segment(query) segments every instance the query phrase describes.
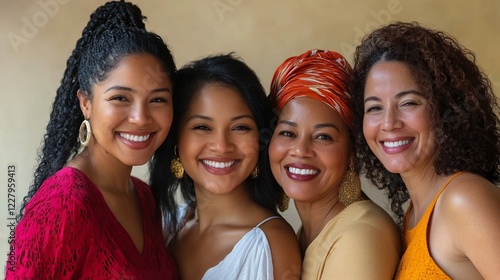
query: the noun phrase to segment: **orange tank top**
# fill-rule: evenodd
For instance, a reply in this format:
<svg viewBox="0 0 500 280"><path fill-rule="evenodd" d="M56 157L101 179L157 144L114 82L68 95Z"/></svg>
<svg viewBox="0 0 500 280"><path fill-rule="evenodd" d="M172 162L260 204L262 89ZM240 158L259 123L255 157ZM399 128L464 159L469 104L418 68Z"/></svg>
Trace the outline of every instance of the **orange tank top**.
<svg viewBox="0 0 500 280"><path fill-rule="evenodd" d="M407 225L409 214L412 208L412 203L406 211L405 220L405 224L404 239L405 251L399 265L395 279L401 280L412 279L452 279L444 273L434 261L429 252L427 236L429 220L435 205L439 197L443 191L454 178L463 173L464 172L458 172L450 177L435 197L420 220L414 228L408 230Z"/></svg>

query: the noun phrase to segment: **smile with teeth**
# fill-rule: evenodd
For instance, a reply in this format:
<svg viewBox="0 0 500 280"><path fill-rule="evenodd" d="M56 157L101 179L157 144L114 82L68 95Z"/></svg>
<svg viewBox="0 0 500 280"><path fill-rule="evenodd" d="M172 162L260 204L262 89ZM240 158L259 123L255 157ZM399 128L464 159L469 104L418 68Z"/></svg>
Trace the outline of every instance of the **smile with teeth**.
<svg viewBox="0 0 500 280"><path fill-rule="evenodd" d="M215 161L206 160L202 160L202 161L204 164L214 168L218 168L220 169L227 168L235 164L236 161L221 162Z"/></svg>
<svg viewBox="0 0 500 280"><path fill-rule="evenodd" d="M152 134L142 135L135 135L123 133L119 133L120 137L121 137L127 140L135 142L144 142L148 140L151 135Z"/></svg>
<svg viewBox="0 0 500 280"><path fill-rule="evenodd" d="M292 167L288 167L288 171L293 174L300 175L314 175L318 173L320 172L318 170L310 169L303 169Z"/></svg>
<svg viewBox="0 0 500 280"><path fill-rule="evenodd" d="M399 140L401 141L396 141L392 142L384 141L383 144L386 148L387 147L391 148L398 147L409 144L413 140Z"/></svg>

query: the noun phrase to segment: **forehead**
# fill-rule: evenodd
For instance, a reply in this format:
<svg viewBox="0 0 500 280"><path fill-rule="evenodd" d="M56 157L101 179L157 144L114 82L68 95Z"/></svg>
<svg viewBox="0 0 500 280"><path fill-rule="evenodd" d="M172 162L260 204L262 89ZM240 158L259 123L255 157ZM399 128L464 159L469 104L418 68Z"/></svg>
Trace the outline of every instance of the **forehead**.
<svg viewBox="0 0 500 280"><path fill-rule="evenodd" d="M200 112L203 112L207 114L219 115L221 116L229 114L250 114L250 109L238 90L231 86L220 84L207 84L200 89L192 98L188 110L188 114L196 114Z"/></svg>
<svg viewBox="0 0 500 280"><path fill-rule="evenodd" d="M285 105L280 113L280 119L292 120L295 122L304 122L302 123L311 122L328 122L332 123L345 125L345 123L340 115L333 109L325 103L315 99L307 97L300 97L294 99L290 101Z"/></svg>
<svg viewBox="0 0 500 280"><path fill-rule="evenodd" d="M395 61L382 61L373 65L373 66L368 73L366 80L365 87L365 93L368 91L382 91L399 89L400 90L406 90L410 87L418 88L417 83L411 71L410 67L406 63Z"/></svg>

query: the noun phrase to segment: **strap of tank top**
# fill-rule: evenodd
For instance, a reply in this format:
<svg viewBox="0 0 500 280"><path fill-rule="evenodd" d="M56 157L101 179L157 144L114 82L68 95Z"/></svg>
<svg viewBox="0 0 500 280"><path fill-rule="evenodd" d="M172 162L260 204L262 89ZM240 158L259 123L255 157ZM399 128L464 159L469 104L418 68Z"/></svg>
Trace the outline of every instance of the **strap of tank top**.
<svg viewBox="0 0 500 280"><path fill-rule="evenodd" d="M454 174L448 179L439 192L438 192L433 201L431 204L435 204L435 203L440 196L441 194L451 181L458 176L463 173L465 172L463 171L461 171Z"/></svg>
<svg viewBox="0 0 500 280"><path fill-rule="evenodd" d="M463 173L465 171L461 171L454 174L449 178L436 195L432 201L429 205L427 210L426 211L423 215L423 217L430 215L431 214L434 208L434 206L441 194L451 181L458 176ZM405 214L405 221L408 221L410 212L413 207L414 206L411 202ZM413 229L407 229L407 224L405 227L408 231Z"/></svg>
<svg viewBox="0 0 500 280"><path fill-rule="evenodd" d="M272 219L281 218L281 216L273 216L266 218L266 219L259 223L256 227L259 227L266 222Z"/></svg>

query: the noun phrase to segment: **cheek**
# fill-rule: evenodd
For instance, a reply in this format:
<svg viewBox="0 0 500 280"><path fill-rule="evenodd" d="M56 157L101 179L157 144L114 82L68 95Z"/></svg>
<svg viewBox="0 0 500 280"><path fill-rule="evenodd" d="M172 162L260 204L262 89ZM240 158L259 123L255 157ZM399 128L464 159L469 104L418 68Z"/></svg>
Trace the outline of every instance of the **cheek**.
<svg viewBox="0 0 500 280"><path fill-rule="evenodd" d="M281 141L274 137L271 140L268 153L269 153L269 158L271 163L279 163L280 160L284 157L284 153L285 149L283 141Z"/></svg>

